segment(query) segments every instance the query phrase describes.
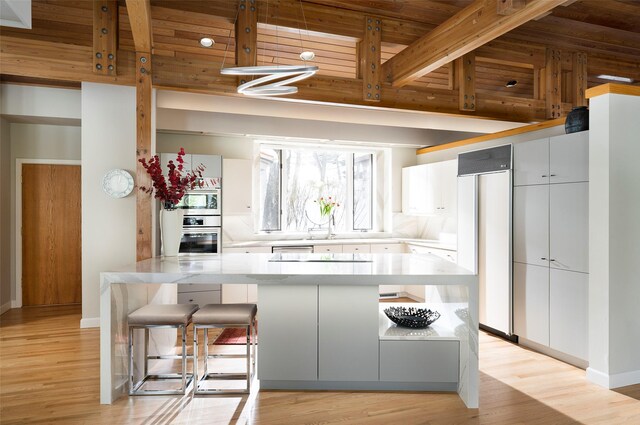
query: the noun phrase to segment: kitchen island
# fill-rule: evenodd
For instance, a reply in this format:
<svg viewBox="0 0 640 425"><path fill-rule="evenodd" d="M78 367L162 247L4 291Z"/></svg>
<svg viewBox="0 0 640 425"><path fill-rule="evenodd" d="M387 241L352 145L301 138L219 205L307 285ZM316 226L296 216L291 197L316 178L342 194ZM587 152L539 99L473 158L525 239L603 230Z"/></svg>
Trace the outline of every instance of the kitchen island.
<svg viewBox="0 0 640 425"><path fill-rule="evenodd" d="M219 254L207 256L155 258L139 262L123 269L101 273L101 402L108 405L127 392L127 315L147 303L175 303L176 285L239 284L257 284L259 325L258 374L261 389L286 389L456 391L469 408L478 407L478 277L453 263L428 254L309 254L288 256L284 254ZM427 329L418 330L395 327L384 315L378 301L378 285L399 285L428 285L426 304L413 304L439 311L441 318ZM154 350L165 353L175 347L175 332L159 329L152 336Z"/></svg>

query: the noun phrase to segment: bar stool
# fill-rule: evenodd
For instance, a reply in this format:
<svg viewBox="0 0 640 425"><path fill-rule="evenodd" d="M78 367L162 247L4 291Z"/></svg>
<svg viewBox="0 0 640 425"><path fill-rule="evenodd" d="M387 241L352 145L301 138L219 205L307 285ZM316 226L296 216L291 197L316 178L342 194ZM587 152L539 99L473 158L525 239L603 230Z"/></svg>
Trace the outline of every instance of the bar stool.
<svg viewBox="0 0 640 425"><path fill-rule="evenodd" d="M185 394L193 379L193 375L186 373L187 366L186 329L191 320L193 313L199 309L197 304L149 304L133 312L128 315L129 339L129 395L152 395ZM149 329L170 328L182 329L182 355L162 355L148 356L149 336ZM145 340L144 345L144 359L143 378L134 384L133 357L134 329L144 329ZM150 359L154 360L161 359L182 359L181 373L153 374L148 374L148 363ZM181 388L173 390L145 390L141 389L145 382L152 380L162 380L165 379L181 379Z"/></svg>
<svg viewBox="0 0 640 425"><path fill-rule="evenodd" d="M255 321L257 310L256 304L208 304L194 314L192 318L193 322L194 346L194 367L195 385L194 394L245 394L250 392L251 383L255 373L255 359L256 355L255 340ZM246 354L215 354L209 355L208 332L209 328L245 328L247 336L246 345ZM246 373L208 373L208 360L215 358L246 358ZM246 379L246 389L203 388L202 384L209 379L226 379L230 380L241 379ZM204 373L202 378L198 379L198 329L204 329Z"/></svg>

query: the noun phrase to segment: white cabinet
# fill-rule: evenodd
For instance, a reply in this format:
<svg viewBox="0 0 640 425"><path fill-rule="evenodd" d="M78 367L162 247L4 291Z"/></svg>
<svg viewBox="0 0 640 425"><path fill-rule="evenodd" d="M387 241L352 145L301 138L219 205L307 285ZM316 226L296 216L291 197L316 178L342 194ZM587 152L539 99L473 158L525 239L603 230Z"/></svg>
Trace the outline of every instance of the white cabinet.
<svg viewBox="0 0 640 425"><path fill-rule="evenodd" d="M559 136L551 137L549 144L550 148L549 155L550 166L549 167L550 183L585 182L589 180L588 175L588 166L589 158L588 143L589 141L588 132L579 132Z"/></svg>
<svg viewBox="0 0 640 425"><path fill-rule="evenodd" d="M342 253L343 251L343 246L341 245L315 245L313 248L313 252L316 253Z"/></svg>
<svg viewBox="0 0 640 425"><path fill-rule="evenodd" d="M370 253L370 245L366 244L346 244L342 246L343 252L344 253Z"/></svg>
<svg viewBox="0 0 640 425"><path fill-rule="evenodd" d="M549 281L550 291L549 297L550 303L549 311L550 325L549 346L554 349L584 360L588 359L588 274L551 269Z"/></svg>
<svg viewBox="0 0 640 425"><path fill-rule="evenodd" d="M371 244L370 248L370 252L375 254L376 253L404 253L404 248L403 244L399 243L394 243L390 244L386 243L382 244L383 243L379 244Z"/></svg>
<svg viewBox="0 0 640 425"><path fill-rule="evenodd" d="M418 254L430 254L436 256L445 260L457 263L457 255L456 251L452 251L443 249L433 248L421 245L415 244L407 244L407 248L408 252Z"/></svg>
<svg viewBox="0 0 640 425"><path fill-rule="evenodd" d="M222 284L222 304L247 303L257 303L257 285L237 284ZM272 247L266 247L229 248L222 249L224 253L272 253Z"/></svg>
<svg viewBox="0 0 640 425"><path fill-rule="evenodd" d="M223 159L223 190L222 192L223 200L222 204L223 208L223 214L234 214L251 213L252 209L252 161L241 159Z"/></svg>
<svg viewBox="0 0 640 425"><path fill-rule="evenodd" d="M220 304L221 300L221 293L218 289L218 291L205 291L195 292L177 293L177 299L179 304L197 304L201 308L208 304Z"/></svg>
<svg viewBox="0 0 640 425"><path fill-rule="evenodd" d="M544 138L515 144L513 145L514 179L514 186L542 184L549 183L549 138Z"/></svg>
<svg viewBox="0 0 640 425"><path fill-rule="evenodd" d="M544 266L548 266L549 238L549 185L537 185L533 186L522 186L514 187L513 210L513 259L517 262Z"/></svg>
<svg viewBox="0 0 640 425"><path fill-rule="evenodd" d="M378 381L378 289L371 286L341 286L319 286L318 317L318 379L326 381ZM359 300L354 304L353 299Z"/></svg>
<svg viewBox="0 0 640 425"><path fill-rule="evenodd" d="M380 380L392 382L420 382L457 383L459 378L459 341L436 340L428 341L410 341L380 341Z"/></svg>
<svg viewBox="0 0 640 425"><path fill-rule="evenodd" d="M457 200L457 160L453 160L402 168L402 210L404 214L413 215L432 215L436 214L449 215L455 215Z"/></svg>
<svg viewBox="0 0 640 425"><path fill-rule="evenodd" d="M294 381L301 380L314 381L318 379L318 287L313 285L261 285L258 289L261 302L259 311L260 319L260 346L258 360L258 376L260 380L279 380Z"/></svg>
<svg viewBox="0 0 640 425"><path fill-rule="evenodd" d="M565 184L550 185L549 236L550 240L549 251L550 267L559 269L588 273L588 192L589 194L588 183L569 183Z"/></svg>
<svg viewBox="0 0 640 425"><path fill-rule="evenodd" d="M202 164L205 168L202 172L203 177L212 178L218 178L222 177L222 157L218 155L207 155L193 154L186 156L190 156L190 160L191 168L192 169Z"/></svg>
<svg viewBox="0 0 640 425"><path fill-rule="evenodd" d="M518 263L514 263L513 273L514 279L514 329L516 334L525 339L547 346L549 345L549 268L540 266Z"/></svg>

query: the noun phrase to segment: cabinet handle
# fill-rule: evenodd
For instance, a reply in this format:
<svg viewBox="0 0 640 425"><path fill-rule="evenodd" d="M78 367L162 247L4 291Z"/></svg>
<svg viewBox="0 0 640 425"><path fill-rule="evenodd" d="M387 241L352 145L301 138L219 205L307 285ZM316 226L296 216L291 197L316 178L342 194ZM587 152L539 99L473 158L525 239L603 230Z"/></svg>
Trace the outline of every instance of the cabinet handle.
<svg viewBox="0 0 640 425"><path fill-rule="evenodd" d="M557 175L553 174L550 174L550 177L554 177Z"/></svg>
<svg viewBox="0 0 640 425"><path fill-rule="evenodd" d="M549 259L550 262L554 262L557 260L553 259Z"/></svg>
<svg viewBox="0 0 640 425"><path fill-rule="evenodd" d="M545 178L550 176L546 175L542 175L541 177Z"/></svg>
<svg viewBox="0 0 640 425"><path fill-rule="evenodd" d="M547 258L543 257L541 257L541 260L547 260Z"/></svg>

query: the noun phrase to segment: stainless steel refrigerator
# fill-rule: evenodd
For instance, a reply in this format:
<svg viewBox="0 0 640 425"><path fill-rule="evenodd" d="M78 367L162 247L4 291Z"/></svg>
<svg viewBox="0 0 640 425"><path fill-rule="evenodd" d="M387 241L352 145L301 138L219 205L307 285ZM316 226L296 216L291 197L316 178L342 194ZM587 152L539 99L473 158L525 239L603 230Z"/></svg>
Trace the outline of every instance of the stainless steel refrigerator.
<svg viewBox="0 0 640 425"><path fill-rule="evenodd" d="M513 340L512 240L512 145L506 145L492 148L463 153L458 156L458 265L477 272L479 279L479 311L481 328Z"/></svg>

